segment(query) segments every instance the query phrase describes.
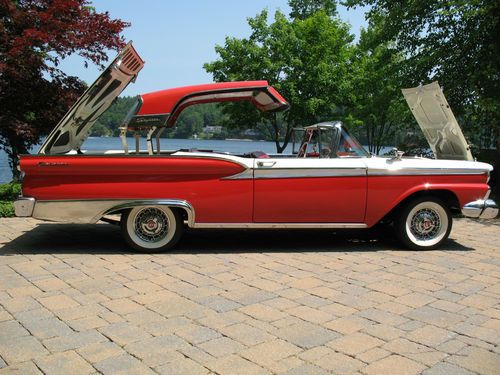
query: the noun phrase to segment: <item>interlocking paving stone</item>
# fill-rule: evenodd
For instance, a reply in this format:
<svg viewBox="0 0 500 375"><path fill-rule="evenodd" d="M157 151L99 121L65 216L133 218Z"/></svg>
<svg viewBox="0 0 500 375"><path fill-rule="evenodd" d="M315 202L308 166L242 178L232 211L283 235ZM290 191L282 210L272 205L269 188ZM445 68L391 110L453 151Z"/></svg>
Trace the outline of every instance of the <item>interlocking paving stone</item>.
<svg viewBox="0 0 500 375"><path fill-rule="evenodd" d="M44 346L48 348L52 352L57 352L80 348L87 345L94 343L102 342L108 339L102 335L98 332L94 330L90 330L83 332L76 332L62 336L54 337L43 341Z"/></svg>
<svg viewBox="0 0 500 375"><path fill-rule="evenodd" d="M192 360L188 358L182 358L178 359L171 363L155 368L156 372L163 375L185 375L183 374L201 375L208 374L209 370Z"/></svg>
<svg viewBox="0 0 500 375"><path fill-rule="evenodd" d="M135 357L140 358L143 362L149 366L158 366L166 363L171 362L184 357L177 350L188 347L187 342L180 338L174 335L170 335L166 336L161 336L134 342L126 345L124 349Z"/></svg>
<svg viewBox="0 0 500 375"><path fill-rule="evenodd" d="M454 355L446 360L450 362L468 370L482 374L493 375L498 374L498 370L500 369L500 357L499 355L483 349L479 348L469 347L470 348L465 355Z"/></svg>
<svg viewBox="0 0 500 375"><path fill-rule="evenodd" d="M464 219L456 220L450 240L440 250L420 252L401 249L394 241L366 241L365 234L334 235L328 231L311 234L294 232L210 231L191 231L172 253L142 254L130 252L124 245L117 228L106 225L70 225L42 223L29 219L0 219L0 374L80 373L241 374L417 374L497 374L500 367L500 255L497 250L500 234L498 221L482 223ZM296 243L304 243L304 235L309 236L306 244L297 249Z"/></svg>
<svg viewBox="0 0 500 375"><path fill-rule="evenodd" d="M57 318L50 318L46 319L27 320L22 323L25 328L28 329L31 334L40 339L45 339L60 336L64 336L73 333L70 327Z"/></svg>
<svg viewBox="0 0 500 375"><path fill-rule="evenodd" d="M76 353L72 351L68 351L61 353L57 353L38 359L35 361L38 367L46 374L61 375L66 375L71 373L76 374L91 374L95 372L95 369L81 357Z"/></svg>
<svg viewBox="0 0 500 375"><path fill-rule="evenodd" d="M251 362L236 355L231 355L224 357L220 358L208 363L207 367L218 374L225 375L231 375L235 373L235 371L240 375L266 375L271 374L269 371Z"/></svg>
<svg viewBox="0 0 500 375"><path fill-rule="evenodd" d="M11 338L16 337L28 336L30 333L20 324L17 321L11 320L3 322L0 323L0 344L3 342L8 342Z"/></svg>
<svg viewBox="0 0 500 375"><path fill-rule="evenodd" d="M411 360L401 356L397 355L391 355L373 363L369 365L362 370L364 374L371 375L380 375L384 374L399 375L405 375L420 374L426 367L423 365Z"/></svg>
<svg viewBox="0 0 500 375"><path fill-rule="evenodd" d="M240 351L246 347L236 341L231 339L227 337L220 337L200 344L199 347L211 355L215 357L221 357L229 355Z"/></svg>
<svg viewBox="0 0 500 375"><path fill-rule="evenodd" d="M334 374L345 375L352 374L360 370L364 367L364 363L358 360L344 354L335 352L329 353L329 355L322 357L314 362L321 367L330 371Z"/></svg>
<svg viewBox="0 0 500 375"><path fill-rule="evenodd" d="M151 335L140 328L132 324L128 323L114 323L101 328L99 330L102 334L109 338L118 344L122 346L132 342L143 340L151 337Z"/></svg>
<svg viewBox="0 0 500 375"><path fill-rule="evenodd" d="M8 339L0 339L0 355L8 365L18 362L22 362L41 357L49 353L36 338L29 336L23 336L21 337L12 337Z"/></svg>
<svg viewBox="0 0 500 375"><path fill-rule="evenodd" d="M446 330L430 325L426 325L413 331L407 336L410 340L429 346L437 346L453 338L455 334Z"/></svg>
<svg viewBox="0 0 500 375"><path fill-rule="evenodd" d="M129 354L123 354L118 356L105 359L94 364L93 365L97 370L104 374L150 374L152 375L156 373L148 367L139 360Z"/></svg>
<svg viewBox="0 0 500 375"><path fill-rule="evenodd" d="M3 375L41 375L43 374L33 362L30 361L26 362L13 364L9 366L2 369L0 367L0 374Z"/></svg>
<svg viewBox="0 0 500 375"><path fill-rule="evenodd" d="M213 339L222 336L218 332L207 327L196 325L187 325L175 333L189 342L193 344L199 344Z"/></svg>
<svg viewBox="0 0 500 375"><path fill-rule="evenodd" d="M282 328L274 332L274 335L294 344L302 348L308 349L325 344L341 336L339 334L328 329L306 322L300 322L302 323L293 324Z"/></svg>
<svg viewBox="0 0 500 375"><path fill-rule="evenodd" d="M426 370L421 374L426 375L452 375L450 374L457 375L474 375L474 373L465 369L449 363L441 362L437 364Z"/></svg>
<svg viewBox="0 0 500 375"><path fill-rule="evenodd" d="M66 295L61 294L48 297L40 298L38 301L48 309L52 311L57 310L70 308L80 306L77 302L68 296Z"/></svg>
<svg viewBox="0 0 500 375"><path fill-rule="evenodd" d="M239 353L242 357L247 359L264 367L268 367L277 361L298 353L302 350L298 347L281 339L278 339L260 344L248 349L243 350Z"/></svg>
<svg viewBox="0 0 500 375"><path fill-rule="evenodd" d="M330 372L324 369L314 365L310 364L306 364L301 366L293 368L282 374L285 375L326 375L331 374Z"/></svg>
<svg viewBox="0 0 500 375"><path fill-rule="evenodd" d="M123 349L115 343L107 341L108 342L103 342L87 345L77 350L78 353L89 362L92 363L99 362L111 357L115 357L126 353Z"/></svg>
<svg viewBox="0 0 500 375"><path fill-rule="evenodd" d="M230 337L241 343L245 345L252 346L267 341L271 340L273 336L257 328L247 325L249 324L240 323L221 328L220 331L223 335Z"/></svg>
<svg viewBox="0 0 500 375"><path fill-rule="evenodd" d="M330 342L328 346L339 352L342 352L349 355L355 355L361 353L378 346L382 345L383 341L369 335L363 333L357 332L352 334L341 337Z"/></svg>

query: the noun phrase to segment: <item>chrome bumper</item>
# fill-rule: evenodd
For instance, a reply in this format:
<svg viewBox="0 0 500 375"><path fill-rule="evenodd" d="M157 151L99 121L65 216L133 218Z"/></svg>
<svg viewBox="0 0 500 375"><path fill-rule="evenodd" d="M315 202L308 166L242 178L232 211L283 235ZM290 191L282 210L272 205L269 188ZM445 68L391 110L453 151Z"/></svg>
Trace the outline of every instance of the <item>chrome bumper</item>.
<svg viewBox="0 0 500 375"><path fill-rule="evenodd" d="M495 218L498 214L499 210L498 206L493 200L489 199L483 200L478 200L465 204L461 210L463 215L469 217L474 218L487 219L491 219Z"/></svg>
<svg viewBox="0 0 500 375"><path fill-rule="evenodd" d="M13 203L15 211L15 215L18 217L31 217L33 213L36 200L34 198L26 197L20 197Z"/></svg>

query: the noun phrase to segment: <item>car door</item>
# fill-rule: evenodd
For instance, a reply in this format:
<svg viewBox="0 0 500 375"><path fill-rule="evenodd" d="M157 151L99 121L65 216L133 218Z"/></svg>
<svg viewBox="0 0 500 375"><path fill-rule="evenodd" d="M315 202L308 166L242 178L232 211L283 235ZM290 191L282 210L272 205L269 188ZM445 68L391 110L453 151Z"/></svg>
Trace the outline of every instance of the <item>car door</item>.
<svg viewBox="0 0 500 375"><path fill-rule="evenodd" d="M254 222L259 223L362 223L364 219L366 206L366 191L367 187L366 166L362 158L301 158L292 157L282 158L254 159Z"/></svg>

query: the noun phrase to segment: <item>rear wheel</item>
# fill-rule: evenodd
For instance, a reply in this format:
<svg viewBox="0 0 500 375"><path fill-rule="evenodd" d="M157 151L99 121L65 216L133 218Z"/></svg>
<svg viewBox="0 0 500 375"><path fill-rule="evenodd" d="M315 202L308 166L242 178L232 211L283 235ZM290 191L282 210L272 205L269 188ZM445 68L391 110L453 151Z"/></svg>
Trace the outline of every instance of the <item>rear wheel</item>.
<svg viewBox="0 0 500 375"><path fill-rule="evenodd" d="M142 206L135 207L121 216L121 226L122 234L129 245L136 250L143 252L161 252L172 248L179 240L183 231L183 222L180 214L168 207L164 206Z"/></svg>
<svg viewBox="0 0 500 375"><path fill-rule="evenodd" d="M434 197L421 197L410 202L405 206L397 218L395 224L396 233L400 241L406 246L414 250L433 249L438 248L448 237L450 233L452 225L452 217L450 211L443 201Z"/></svg>

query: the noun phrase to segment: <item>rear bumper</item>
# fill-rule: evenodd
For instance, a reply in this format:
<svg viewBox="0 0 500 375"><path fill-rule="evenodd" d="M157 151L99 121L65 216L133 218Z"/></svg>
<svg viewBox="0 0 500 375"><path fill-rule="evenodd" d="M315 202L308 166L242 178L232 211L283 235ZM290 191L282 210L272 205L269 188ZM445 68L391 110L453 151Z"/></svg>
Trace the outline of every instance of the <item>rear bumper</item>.
<svg viewBox="0 0 500 375"><path fill-rule="evenodd" d="M482 200L478 200L468 203L463 206L461 211L463 215L471 218L490 219L494 218L498 215L499 209L497 204L493 200L489 199Z"/></svg>
<svg viewBox="0 0 500 375"><path fill-rule="evenodd" d="M14 204L15 214L18 217L31 217L33 213L36 201L34 198L26 197L20 197L12 204Z"/></svg>

